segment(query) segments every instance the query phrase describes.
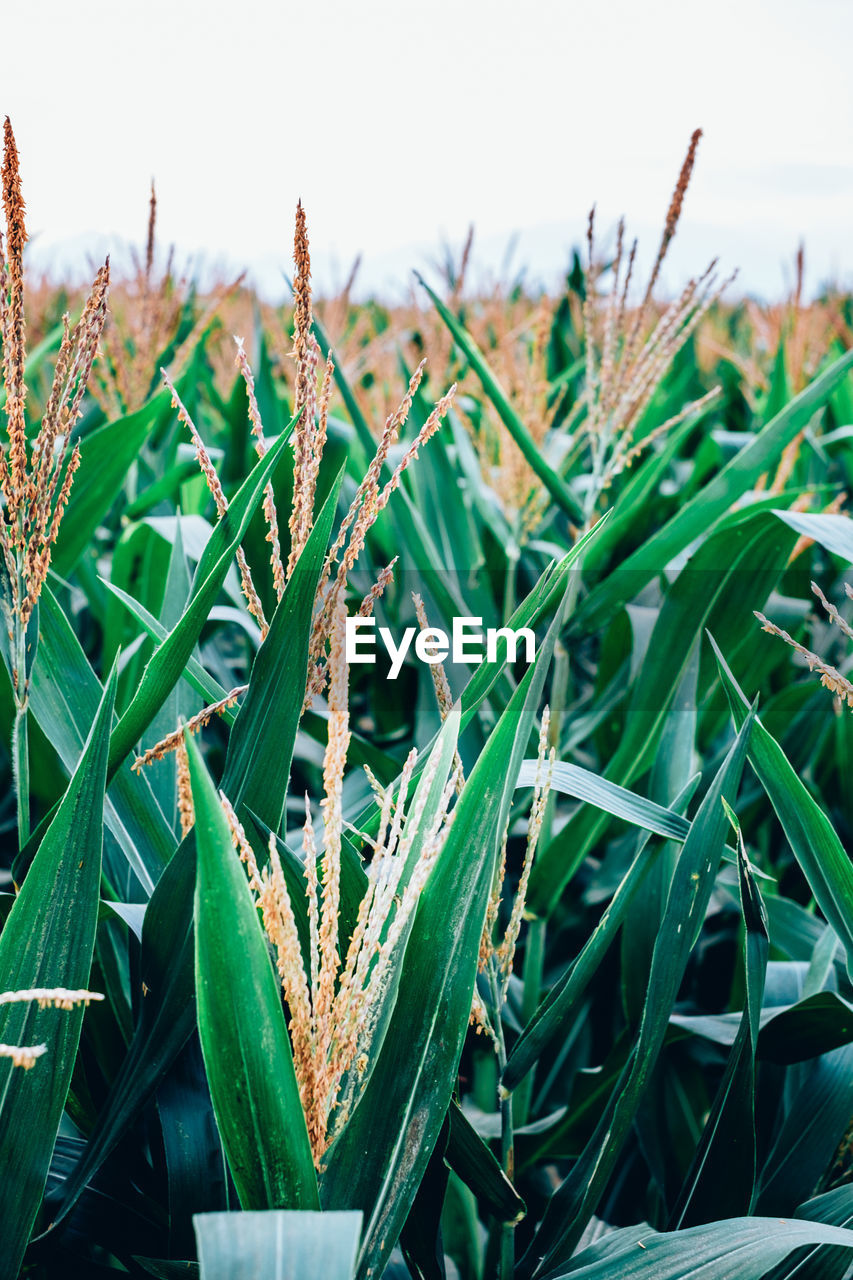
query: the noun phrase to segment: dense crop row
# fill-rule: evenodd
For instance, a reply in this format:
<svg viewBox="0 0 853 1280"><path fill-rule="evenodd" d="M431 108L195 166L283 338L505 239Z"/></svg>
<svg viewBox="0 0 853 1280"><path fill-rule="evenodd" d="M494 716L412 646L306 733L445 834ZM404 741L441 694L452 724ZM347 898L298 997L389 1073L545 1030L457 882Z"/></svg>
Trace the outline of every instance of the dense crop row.
<svg viewBox="0 0 853 1280"><path fill-rule="evenodd" d="M557 296L534 295L520 282L473 288L469 249L399 305L312 298L305 211L297 210L292 307L270 308L238 280L203 297L157 249L153 195L147 248L130 279L99 271L88 302L23 276L24 212L14 138L6 122L1 296L6 428L0 469L4 644L0 915L0 1277L86 1274L341 1277L656 1277L845 1276L853 1247L849 1149L853 1111L853 846L850 588L853 522L841 511L853 477L853 304L841 293L769 307L741 299L713 264L670 303L657 302L659 270L680 217L699 135L676 184L652 278L640 283L624 226L600 253L594 227ZM481 664L405 662L346 666L345 619L360 613L396 636L465 619L536 632L536 661L507 660L506 636Z"/></svg>

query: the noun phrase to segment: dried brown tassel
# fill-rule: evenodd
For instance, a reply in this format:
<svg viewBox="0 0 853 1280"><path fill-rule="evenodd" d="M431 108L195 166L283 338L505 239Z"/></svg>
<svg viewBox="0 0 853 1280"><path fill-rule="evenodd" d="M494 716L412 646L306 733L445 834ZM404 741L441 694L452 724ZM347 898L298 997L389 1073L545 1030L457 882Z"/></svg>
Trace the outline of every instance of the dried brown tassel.
<svg viewBox="0 0 853 1280"><path fill-rule="evenodd" d="M195 823L195 815L190 778L188 754L185 740L182 735L176 749L178 809L182 838L185 838Z"/></svg>
<svg viewBox="0 0 853 1280"><path fill-rule="evenodd" d="M296 365L293 412L298 418L294 430L294 468L293 507L289 523L291 546L287 568L287 577L291 574L310 531L311 512L307 508L307 490L306 481L313 451L316 403L316 350L311 340L312 306L309 244L304 210L300 200L297 206L294 242L294 330L293 355Z"/></svg>
<svg viewBox="0 0 853 1280"><path fill-rule="evenodd" d="M212 461L197 429L181 400L167 372L161 368L163 379L172 396L172 405L178 412L179 419L190 431L196 450L196 455L201 469L204 475L220 520L228 510L228 503ZM241 586L250 613L259 624L262 640L267 635L268 627L259 596L255 587L245 554L239 546L235 556L241 576Z"/></svg>
<svg viewBox="0 0 853 1280"><path fill-rule="evenodd" d="M149 207L149 214L146 245L145 276L146 282L150 282L154 261L156 237L156 226L157 200L154 182L152 179L150 194Z"/></svg>
<svg viewBox="0 0 853 1280"><path fill-rule="evenodd" d="M10 499L9 519L13 524L26 500L27 480L27 461L25 415L26 386L24 380L26 349L23 295L23 252L27 239L25 223L25 204L22 196L18 153L10 121L7 115L4 126L4 162L2 168L2 191L7 230L8 274L9 296L4 351L6 402L9 441Z"/></svg>
<svg viewBox="0 0 853 1280"><path fill-rule="evenodd" d="M248 686L239 686L231 691L221 700L204 708L188 720L185 726L179 727L141 755L134 759L132 769L136 772L140 772L142 768L179 749L184 740L184 733L194 734L207 725L214 716L223 714L225 710L234 706L238 698L247 690Z"/></svg>
<svg viewBox="0 0 853 1280"><path fill-rule="evenodd" d="M286 581L281 555L279 527L272 483L268 482L265 488L263 509L268 528L266 540L271 546L270 560L277 600L281 600ZM246 387L252 433L255 439L255 448L259 457L263 457L267 451L260 412L256 397L254 377L245 352L243 339L235 336L237 351L236 361Z"/></svg>
<svg viewBox="0 0 853 1280"><path fill-rule="evenodd" d="M684 200L692 174L699 142L702 136L702 129L696 129L692 134L688 149L668 208L660 245L653 270L647 287L644 304L650 299L670 243L674 237L681 214Z"/></svg>
<svg viewBox="0 0 853 1280"><path fill-rule="evenodd" d="M74 475L80 464L80 445L76 442L72 453L53 513L52 521L41 550L37 552L34 542L30 543L27 549L25 575L28 591L27 595L21 606L21 621L26 625L47 577L51 558L51 551L58 535L60 523L69 498Z"/></svg>

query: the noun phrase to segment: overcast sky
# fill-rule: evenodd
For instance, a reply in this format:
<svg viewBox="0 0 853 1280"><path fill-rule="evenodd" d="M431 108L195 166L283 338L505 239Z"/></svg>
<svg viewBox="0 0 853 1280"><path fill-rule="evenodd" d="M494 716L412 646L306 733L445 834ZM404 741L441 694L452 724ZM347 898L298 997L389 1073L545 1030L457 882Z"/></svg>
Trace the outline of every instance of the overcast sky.
<svg viewBox="0 0 853 1280"><path fill-rule="evenodd" d="M177 0L36 0L4 13L0 112L12 116L38 262L80 260L85 253L144 239L148 183L156 178L162 238L210 260L250 266L266 289L275 293L288 264L294 205L300 195L307 209L316 275L327 283L343 275L356 252L364 253L363 284L400 289L443 239L459 244L473 220L481 263L496 269L512 233L521 233L516 262L528 261L535 277L555 279L582 233L586 211L597 200L602 231L623 212L651 253L692 128L706 131L666 282L673 289L717 251L727 267L740 266L742 288L774 297L788 287L796 244L804 237L811 286L830 276L853 284L853 4L846 0L641 0L421 0L236 1L231 4Z"/></svg>

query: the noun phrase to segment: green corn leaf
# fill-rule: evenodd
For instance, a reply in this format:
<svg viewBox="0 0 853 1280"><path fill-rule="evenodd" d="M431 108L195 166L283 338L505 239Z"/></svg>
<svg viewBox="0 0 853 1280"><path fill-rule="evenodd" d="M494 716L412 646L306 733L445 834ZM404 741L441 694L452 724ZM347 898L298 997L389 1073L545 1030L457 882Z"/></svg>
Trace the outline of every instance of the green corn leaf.
<svg viewBox="0 0 853 1280"><path fill-rule="evenodd" d="M116 687L116 672L113 668L76 769L0 935L0 991L46 988L87 989L98 921L103 835L103 811L109 730ZM40 1009L33 1002L0 1006L0 1043L47 1046L47 1053L28 1071L13 1067L8 1059L0 1060L0 1167L3 1171L3 1195L0 1201L0 1277L4 1280L15 1278L43 1195L48 1168L72 1074L83 1022L83 1010Z"/></svg>
<svg viewBox="0 0 853 1280"><path fill-rule="evenodd" d="M853 564L853 521L847 515L828 513L816 513L781 510L775 510L774 513L801 536L814 540L832 553Z"/></svg>
<svg viewBox="0 0 853 1280"><path fill-rule="evenodd" d="M142 928L140 971L141 998L137 1023L128 1051L101 1110L82 1157L62 1187L56 1208L51 1212L51 1228L57 1227L72 1209L86 1186L125 1134L190 1037L196 1025L193 956L192 904L196 870L195 836L190 832L165 868L146 907Z"/></svg>
<svg viewBox="0 0 853 1280"><path fill-rule="evenodd" d="M806 1277L810 1280L844 1280L850 1261L847 1249L841 1247L820 1246L798 1250L776 1269L767 1275L766 1280L792 1280L796 1277ZM853 1187L848 1184L809 1200L799 1206L795 1217L839 1227L850 1227L853 1222Z"/></svg>
<svg viewBox="0 0 853 1280"><path fill-rule="evenodd" d="M295 738L304 699L314 601L328 545L343 476L340 471L319 514L270 625L270 630L253 663L247 693L232 728L221 787L237 812L245 805L273 830L278 829L283 812Z"/></svg>
<svg viewBox="0 0 853 1280"><path fill-rule="evenodd" d="M572 520L583 522L583 513L579 503L565 482L549 463L531 436L470 334L416 271L417 279L429 295L440 316L481 382L486 393L502 421L529 464L558 504Z"/></svg>
<svg viewBox="0 0 853 1280"><path fill-rule="evenodd" d="M694 941L709 903L725 841L727 822L722 800L734 801L739 786L752 722L752 715L747 717L738 736L701 803L673 874L665 911L653 956L644 1008L634 1052L591 1137L567 1178L553 1195L540 1226L522 1262L522 1276L542 1275L570 1256L615 1166L665 1039L670 1016Z"/></svg>
<svg viewBox="0 0 853 1280"><path fill-rule="evenodd" d="M45 586L40 599L41 661L36 663L30 699L32 713L70 771L76 766L84 738L86 724L90 722L101 697L101 686L69 622L49 588ZM149 894L175 847L175 839L145 776L136 776L127 761L114 776L107 795L105 818L140 883ZM62 671L65 678L57 681L56 673Z"/></svg>
<svg viewBox="0 0 853 1280"><path fill-rule="evenodd" d="M180 621L154 653L146 667L136 693L112 734L110 753L110 775L114 773L140 738L181 676L208 616L257 505L283 453L288 437L285 432L258 462L235 496L223 518L217 523L198 564L188 605Z"/></svg>
<svg viewBox="0 0 853 1280"><path fill-rule="evenodd" d="M755 582L757 595L768 592L775 577L783 571L794 541L793 531L785 531L773 517L765 513L743 515L739 522L712 535L698 549L670 587L661 606L641 668L633 682L624 732L606 770L607 779L625 787L652 765L675 693L692 659L694 648L717 602L730 600L739 581ZM607 815L585 808L571 818L553 840L538 855L531 874L529 894L530 909L539 915L551 915L562 891L606 827ZM754 596L744 608L750 618L755 604Z"/></svg>
<svg viewBox="0 0 853 1280"><path fill-rule="evenodd" d="M212 1102L227 1159L244 1209L319 1208L319 1201L309 1138L299 1093L281 1000L281 993L244 868L234 850L226 817L195 743L187 735L198 863L195 896L195 965L199 1031Z"/></svg>
<svg viewBox="0 0 853 1280"><path fill-rule="evenodd" d="M608 618L698 537L702 537L756 482L771 466L817 410L822 407L853 366L852 350L839 358L788 404L696 495L680 508L671 519L590 593L577 612L573 622L576 629L593 630Z"/></svg>
<svg viewBox="0 0 853 1280"><path fill-rule="evenodd" d="M776 741L757 718L750 742L750 762L776 813L819 907L845 947L849 972L853 972L853 866L829 820L814 799ZM735 724L740 726L748 713L746 700L712 637L721 678L728 697Z"/></svg>
<svg viewBox="0 0 853 1280"><path fill-rule="evenodd" d="M476 1131L463 1110L453 1101L448 1112L449 1122L448 1142L444 1155L445 1162L488 1208L490 1213L502 1222L517 1223L525 1217L526 1207L489 1147Z"/></svg>
<svg viewBox="0 0 853 1280"><path fill-rule="evenodd" d="M547 1280L634 1280L741 1280L761 1280L772 1267L802 1245L821 1244L843 1247L848 1261L853 1244L853 1232L837 1227L795 1219L761 1218L733 1218L673 1233L657 1233L648 1228L629 1228L612 1234L574 1258L571 1263L549 1272Z"/></svg>
<svg viewBox="0 0 853 1280"><path fill-rule="evenodd" d="M210 1098L199 1039L194 1033L157 1089L156 1104L168 1180L169 1236L169 1253L191 1256L193 1251L192 1217L194 1213L225 1211L232 1199L229 1192L227 1166Z"/></svg>
<svg viewBox="0 0 853 1280"><path fill-rule="evenodd" d="M589 770L567 763L557 761L554 766L551 782L553 790L591 804L612 815L667 838L683 841L689 832L690 823L678 813L612 783ZM522 763L517 785L521 787L533 786L536 778L537 760L527 760Z"/></svg>
<svg viewBox="0 0 853 1280"><path fill-rule="evenodd" d="M670 1222L673 1227L691 1226L703 1220L737 1216L751 1211L757 1167L755 1116L755 1066L769 946L766 910L750 871L739 823L732 812L728 813L738 838L738 871L740 902L745 926L744 952L745 1000L740 1025L715 1100Z"/></svg>
<svg viewBox="0 0 853 1280"><path fill-rule="evenodd" d="M507 1090L514 1090L539 1059L548 1046L565 1033L567 1023L625 920L629 908L646 877L654 866L661 849L645 852L648 837L644 837L634 860L593 932L569 970L553 987L514 1045L502 1076L502 1083ZM697 777L691 781L674 802L674 811L687 807L699 781Z"/></svg>
<svg viewBox="0 0 853 1280"><path fill-rule="evenodd" d="M193 887L195 880L195 838L193 832L184 840L162 874L146 912L143 934L143 980L148 994L142 1003L141 1015L130 1049L81 1163L65 1188L62 1203L55 1216L57 1222L69 1212L77 1197L149 1097L189 1037L195 1024L193 973ZM262 697L254 704L253 741L248 732L239 753L245 777L252 772L255 753L261 750L276 755L274 769L281 769L283 759L289 767L307 673L308 627L305 618L306 588L322 561L327 535L324 526L335 504L330 498L298 562L306 568L294 572L270 625L270 631L253 668L252 681L260 678ZM219 685L202 682L202 691L214 700L225 695ZM261 796L263 810L278 809L281 798ZM278 732L274 738L268 735L269 726L262 725L264 708ZM163 627L145 613L156 639L162 637ZM281 679L286 656L286 697L282 696ZM195 659L189 661L210 681ZM264 664L257 663L266 650Z"/></svg>
<svg viewBox="0 0 853 1280"><path fill-rule="evenodd" d="M380 1273L402 1228L438 1136L451 1098L470 1010L485 912L495 872L498 842L508 813L515 778L530 734L562 616L559 610L535 661L519 685L463 788L449 835L421 897L403 961L396 1007L369 1085L341 1133L328 1152L320 1190L325 1207L363 1209L366 1228L359 1257L359 1276Z"/></svg>
<svg viewBox="0 0 853 1280"><path fill-rule="evenodd" d="M675 843L669 842L639 889L622 931L620 948L622 1000L629 1024L634 1027L639 1025L645 998L645 984L678 853ZM700 646L696 643L670 708L650 775L649 792L652 799L666 802L689 784L694 766L694 749L698 716L697 697Z"/></svg>
<svg viewBox="0 0 853 1280"><path fill-rule="evenodd" d="M54 569L63 574L69 574L85 550L91 543L97 528L118 496L128 470L136 459L149 436L169 410L170 393L162 390L135 413L107 424L88 434L81 443L80 466L71 489L68 506L63 517L52 559Z"/></svg>
<svg viewBox="0 0 853 1280"><path fill-rule="evenodd" d="M194 1221L202 1280L352 1280L361 1226L361 1214L356 1212L280 1211L225 1213L196 1215Z"/></svg>
<svg viewBox="0 0 853 1280"><path fill-rule="evenodd" d="M761 1170L755 1209L760 1213L784 1215L793 1212L795 1206L815 1193L825 1173L829 1169L850 1125L850 1082L853 1077L853 1044L848 1044L814 1060L798 1070L791 1084L791 1092L783 1122L775 1129L773 1146Z"/></svg>
<svg viewBox="0 0 853 1280"><path fill-rule="evenodd" d="M783 1065L808 1061L850 1043L853 1038L853 1005L835 992L827 989L785 1006L765 1005L761 1011L757 1053L759 1059ZM735 1042L740 1021L738 1013L712 1015L673 1015L671 1021L673 1025L718 1044L731 1047Z"/></svg>

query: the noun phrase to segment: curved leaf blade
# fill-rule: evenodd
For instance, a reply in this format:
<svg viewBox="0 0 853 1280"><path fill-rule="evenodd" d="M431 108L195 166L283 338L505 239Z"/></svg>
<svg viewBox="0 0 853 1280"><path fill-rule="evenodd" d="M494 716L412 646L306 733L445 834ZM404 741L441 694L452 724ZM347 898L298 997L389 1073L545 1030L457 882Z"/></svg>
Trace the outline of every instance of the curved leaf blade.
<svg viewBox="0 0 853 1280"><path fill-rule="evenodd" d="M734 802L740 783L753 716L749 714L699 807L672 876L665 910L653 955L645 1002L635 1049L584 1151L550 1201L541 1224L522 1262L522 1275L540 1275L571 1255L618 1159L666 1035L669 1019L697 932L701 926L713 889L728 826L722 801Z"/></svg>
<svg viewBox="0 0 853 1280"><path fill-rule="evenodd" d="M308 1133L299 1095L279 988L246 875L234 849L224 813L196 744L186 735L195 817L197 876L195 895L195 966L199 1032L215 1117L243 1209L318 1208L319 1200Z"/></svg>
<svg viewBox="0 0 853 1280"><path fill-rule="evenodd" d="M89 981L98 918L103 838L103 812L109 732L116 686L116 668L109 678L79 762L0 935L0 990L51 988L85 989ZM1 1280L14 1280L43 1194L50 1159L69 1087L82 1027L83 1009L56 1010L27 1003L0 1006L0 1042L15 1044L47 1044L48 1052L29 1072L13 1067L8 1059L0 1060L0 1166L3 1170L3 1196L0 1205L0 1237L3 1241L0 1268Z"/></svg>
<svg viewBox="0 0 853 1280"><path fill-rule="evenodd" d="M224 516L217 523L198 564L188 605L179 622L155 652L146 666L137 692L111 734L109 770L111 776L124 760L149 725L183 672L255 510L280 459L288 439L288 433L284 433L258 462L240 488Z"/></svg>
<svg viewBox="0 0 853 1280"><path fill-rule="evenodd" d="M527 745L562 616L559 609L533 665L518 686L461 792L451 831L421 897L404 958L397 1004L376 1065L361 1101L327 1155L321 1188L324 1204L333 1207L363 1208L367 1222L359 1258L359 1276L380 1273L399 1235L436 1142L451 1099L471 1006L480 940L495 869L499 841L524 749Z"/></svg>
<svg viewBox="0 0 853 1280"><path fill-rule="evenodd" d="M849 972L853 972L853 865L832 825L787 759L782 749L760 720L756 718L750 742L749 760L776 813L819 907L845 947ZM727 695L735 725L740 726L746 717L748 704L717 646L711 637L721 679Z"/></svg>
<svg viewBox="0 0 853 1280"><path fill-rule="evenodd" d="M306 1211L257 1212L198 1214L194 1220L202 1280L292 1280L352 1280L361 1226L361 1213L347 1211L319 1213Z"/></svg>
<svg viewBox="0 0 853 1280"><path fill-rule="evenodd" d="M798 1219L784 1221L777 1218L733 1218L673 1233L664 1233L626 1228L617 1242L606 1236L600 1245L595 1245L573 1260L573 1264L549 1273L547 1280L653 1280L681 1280L701 1276L703 1280L760 1280L772 1266L782 1261L796 1248L810 1244L824 1244L853 1249L853 1231Z"/></svg>

